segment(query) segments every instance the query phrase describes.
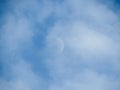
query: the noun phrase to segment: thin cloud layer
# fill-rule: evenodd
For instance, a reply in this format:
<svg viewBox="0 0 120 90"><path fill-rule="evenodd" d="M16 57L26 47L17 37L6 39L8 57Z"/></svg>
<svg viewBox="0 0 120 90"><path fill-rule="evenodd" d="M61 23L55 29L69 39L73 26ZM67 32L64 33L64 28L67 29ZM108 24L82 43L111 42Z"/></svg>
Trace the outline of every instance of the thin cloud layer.
<svg viewBox="0 0 120 90"><path fill-rule="evenodd" d="M113 10L110 6L99 0L65 0L61 1L45 0L25 0L27 1L22 0L18 2L16 0L8 1L9 8L5 14L4 19L1 30L2 34L0 38L1 42L1 54L0 58L2 63L3 69L2 76L0 76L0 89L3 90L64 90L119 90L120 88L119 83L120 85L120 76L119 78L120 72L119 66L120 62L119 59L120 48L119 43L120 45L119 33L120 35L119 29L120 19L118 13Z"/></svg>

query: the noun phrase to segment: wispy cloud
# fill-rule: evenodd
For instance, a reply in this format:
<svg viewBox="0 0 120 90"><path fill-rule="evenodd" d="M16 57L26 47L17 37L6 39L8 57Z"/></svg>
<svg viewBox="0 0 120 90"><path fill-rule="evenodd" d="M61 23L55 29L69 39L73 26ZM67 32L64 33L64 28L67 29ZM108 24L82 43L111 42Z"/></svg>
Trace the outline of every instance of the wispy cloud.
<svg viewBox="0 0 120 90"><path fill-rule="evenodd" d="M18 2L15 0L9 1L9 7L10 7L4 17L4 22L1 29L2 36L1 41L2 50L1 61L6 68L4 70L4 74L6 77L0 77L0 89L3 90L47 90L91 90L89 89L96 90L120 90L119 83L120 85L119 76L120 72L119 68L119 62L120 64L119 57L120 50L119 29L120 19L118 15L115 11L111 9L109 5L107 5L99 0L67 0L55 2L51 0L28 0L24 1L24 0ZM45 46L39 46L43 41ZM45 35L40 39L42 37L38 35ZM9 76L9 80L5 78ZM43 77L43 75L47 76L49 77ZM9 74L5 73L9 71ZM34 38L37 37L37 39Z"/></svg>

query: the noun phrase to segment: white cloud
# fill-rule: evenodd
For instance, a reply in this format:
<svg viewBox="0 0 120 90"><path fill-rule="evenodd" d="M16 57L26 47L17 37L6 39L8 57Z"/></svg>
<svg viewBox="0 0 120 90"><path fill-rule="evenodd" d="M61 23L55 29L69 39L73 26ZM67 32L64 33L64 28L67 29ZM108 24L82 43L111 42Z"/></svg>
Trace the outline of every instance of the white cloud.
<svg viewBox="0 0 120 90"><path fill-rule="evenodd" d="M12 65L11 69L12 77L10 78L13 78L8 81L2 80L0 85L2 86L0 86L2 90L22 90L20 89L25 90L31 90L43 88L42 87L44 84L44 80L43 82L42 78L39 78L41 77L37 75L33 72L32 68L28 63L28 62L23 61L25 60L21 60L16 64Z"/></svg>
<svg viewBox="0 0 120 90"><path fill-rule="evenodd" d="M60 89L65 90L91 90L89 89L96 90L114 90L112 89L118 90L119 88L119 82L115 82L109 79L111 78L103 75L101 75L95 72L88 70L86 70L83 72L75 74L76 75L68 80L66 80L59 84L58 82L56 85L56 83L52 86L50 90L62 90Z"/></svg>
<svg viewBox="0 0 120 90"><path fill-rule="evenodd" d="M58 46L57 43L58 41L55 40L57 37L61 39L64 46L64 49L67 50L69 49L79 57L83 58L84 61L85 59L85 63L91 63L93 64L95 62L106 62L107 60L108 64L110 61L111 63L116 62L116 58L120 57L119 56L119 43L114 40L114 38L112 38L108 35L99 31L99 27L97 30L91 27L85 23L84 22L76 21L78 22L73 22L69 24L67 23L63 25L64 24L56 25L53 29L53 30L48 37L48 45L53 45L54 42L54 45L52 49L52 51L55 46L55 42L56 42L56 46ZM100 57L108 57L112 58L112 61L108 60L100 59ZM93 57L97 57L97 61L94 60ZM62 45L59 45L59 49L61 46ZM68 32L65 32L66 31Z"/></svg>
<svg viewBox="0 0 120 90"><path fill-rule="evenodd" d="M114 12L103 4L95 0L90 1L86 0L86 4L84 0L70 0L66 2L71 10L71 14L68 17L70 18L66 20L61 20L56 23L53 28L51 28L47 38L47 45L48 53L50 50L50 56L51 54L52 58L48 58L48 62L47 62L51 77L53 77L53 81L54 81L53 85L51 85L51 90L91 90L89 89L96 90L119 90L119 79L118 81L113 77L111 77L111 74L105 74L110 71L113 71L115 75L120 72L119 71L118 67L119 69L118 63L120 63L119 58L119 40L115 36L118 32L120 30L115 27L119 23L119 19L115 12ZM60 38L61 39L63 44L64 44L64 49L62 53L58 53L60 50L61 45L58 45L56 38ZM102 68L101 69L106 66L104 65L108 65L109 69L105 68L106 72L106 73L102 72L102 76L99 72L96 67ZM84 69L89 68L87 71ZM54 48L57 47L59 48Z"/></svg>
<svg viewBox="0 0 120 90"><path fill-rule="evenodd" d="M24 11L32 9L31 5L37 3L36 1L31 1L34 3L23 2L23 1L18 4L18 3L13 0L13 3L11 0L10 4L14 6L9 7L13 9L7 13L6 14L4 18L5 18L5 22L1 30L3 31L2 34L2 41L1 39L3 50L5 52L1 52L7 57L3 58L2 57L3 66L7 66L8 68L4 72L10 71L9 75L5 75L11 80L7 80L6 78L2 77L3 79L0 78L0 89L3 90L35 90L39 89L44 88L44 82L41 77L41 76L38 75L33 71L31 63L29 66L29 60L24 59L24 57L22 53L23 50L27 48L31 49L32 46L33 48L33 38L35 31L33 27L33 23L34 23L30 18L26 16ZM25 5L28 4L27 6ZM28 5L31 4L30 6ZM35 7L34 9L36 9Z"/></svg>
<svg viewBox="0 0 120 90"><path fill-rule="evenodd" d="M42 90L47 89L43 86L49 87L48 90L106 90L119 90L119 81L107 74L110 71L112 71L116 73L119 73L119 51L120 53L119 44L119 38L118 40L119 34L118 35L119 27L119 19L116 13L114 12L105 5L96 0L67 0L61 3L61 4L52 2L47 0L39 2L38 0L29 0L25 1L23 0L19 2L14 0L11 3L13 12L8 12L5 17L6 20L3 29L2 42L6 56L11 57L6 59L3 64L10 64L9 68L11 71L11 80L7 81L1 78L0 85L1 85L0 89L5 90L20 90L38 90L38 89ZM23 56L21 51L26 48L30 48L31 51L31 46L35 47L33 42L33 38L36 32L34 27L33 27L36 22L43 25L45 21L50 15L54 15L57 20L53 26L53 27L48 28L48 32L46 37L46 48L39 52L44 56L39 60L43 60L45 66L48 70L50 78L51 79L49 85L47 84L47 80L38 75L33 71L32 67L32 63L29 62L29 60L25 60ZM104 65L108 65L111 67L105 71L107 73L102 72L98 74L99 70L97 70L96 66L103 69ZM36 59L34 62L39 63ZM13 60L10 63L9 60ZM44 30L43 28L39 30ZM118 78L120 77L115 77Z"/></svg>
<svg viewBox="0 0 120 90"><path fill-rule="evenodd" d="M24 17L19 17L21 18L17 19L12 15L10 15L7 19L6 23L3 28L4 32L3 34L3 38L4 42L3 40L4 47L7 53L8 54L15 55L16 52L16 55L19 51L19 50L23 48L23 45L24 47L27 43L31 43L33 35L33 31L31 29L31 25L29 20Z"/></svg>

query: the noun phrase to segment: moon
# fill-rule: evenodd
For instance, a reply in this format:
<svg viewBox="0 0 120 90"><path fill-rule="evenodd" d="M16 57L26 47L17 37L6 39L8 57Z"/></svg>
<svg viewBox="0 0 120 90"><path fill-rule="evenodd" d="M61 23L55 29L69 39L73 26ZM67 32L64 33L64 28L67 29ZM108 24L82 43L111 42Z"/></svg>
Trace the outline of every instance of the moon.
<svg viewBox="0 0 120 90"><path fill-rule="evenodd" d="M64 43L62 39L60 38L56 38L58 48L61 53L64 51Z"/></svg>

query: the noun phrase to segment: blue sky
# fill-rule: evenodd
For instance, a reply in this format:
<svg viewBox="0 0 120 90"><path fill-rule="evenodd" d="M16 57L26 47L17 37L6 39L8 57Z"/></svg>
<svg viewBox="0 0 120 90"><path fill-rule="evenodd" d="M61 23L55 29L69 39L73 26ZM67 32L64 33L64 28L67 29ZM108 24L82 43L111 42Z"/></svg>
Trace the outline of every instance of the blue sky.
<svg viewBox="0 0 120 90"><path fill-rule="evenodd" d="M0 0L0 90L120 90L120 29L120 1L118 0L64 0Z"/></svg>

